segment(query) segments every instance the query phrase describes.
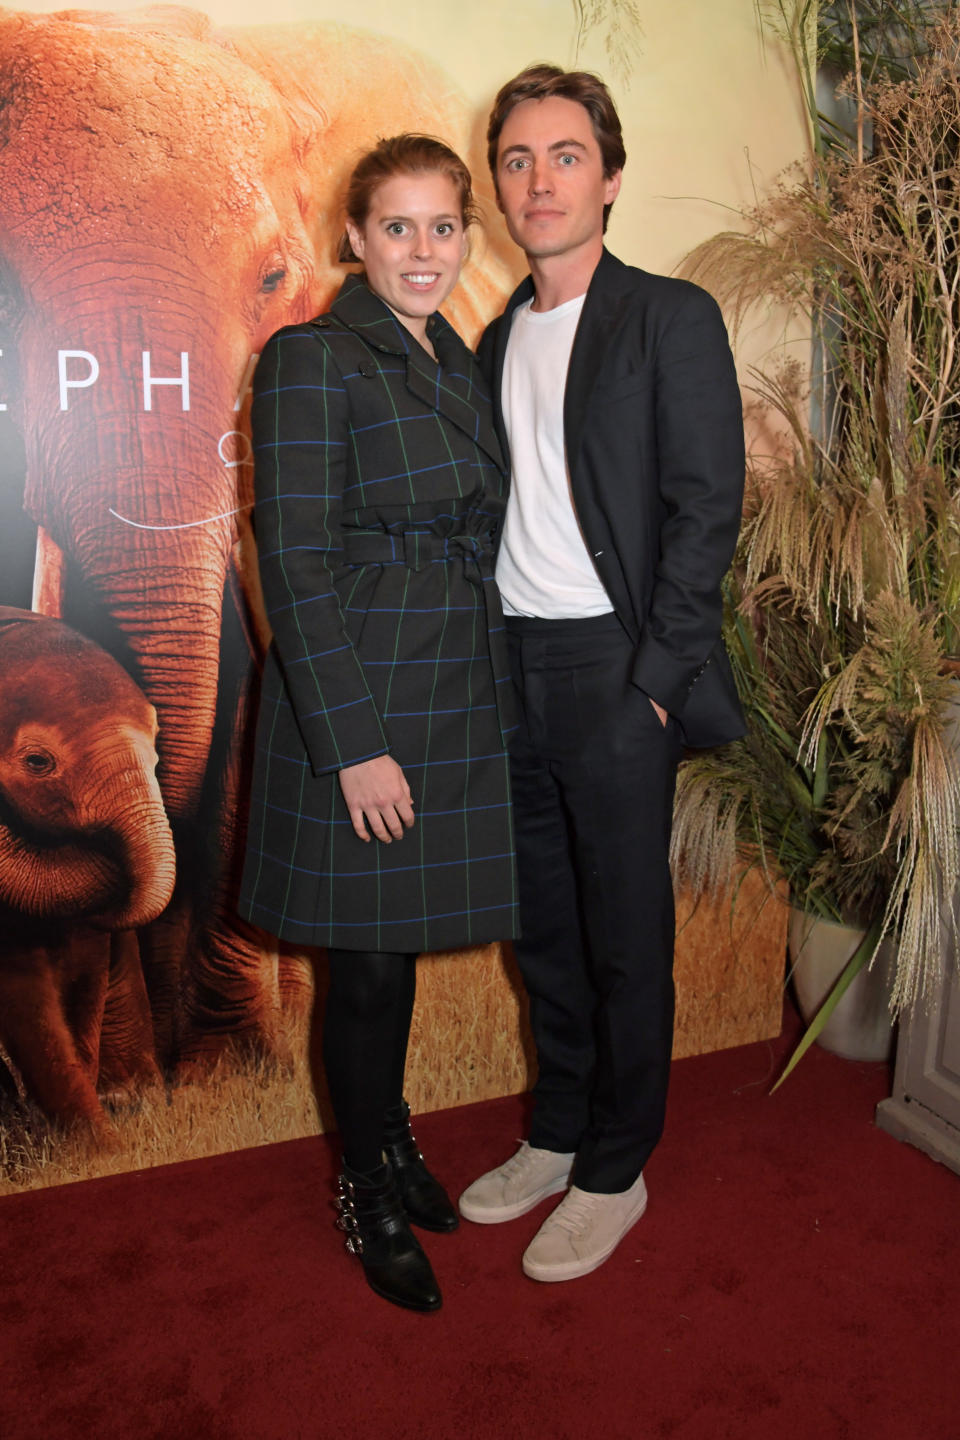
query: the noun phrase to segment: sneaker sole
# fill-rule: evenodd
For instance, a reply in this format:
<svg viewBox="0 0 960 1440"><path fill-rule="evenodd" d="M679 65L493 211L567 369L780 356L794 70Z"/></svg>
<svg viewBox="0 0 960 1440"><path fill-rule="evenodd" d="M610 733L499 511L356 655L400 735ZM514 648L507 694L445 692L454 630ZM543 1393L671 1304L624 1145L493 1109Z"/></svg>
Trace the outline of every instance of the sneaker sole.
<svg viewBox="0 0 960 1440"><path fill-rule="evenodd" d="M628 1219L616 1240L601 1253L582 1261L574 1261L559 1265L540 1266L534 1261L529 1263L525 1254L522 1261L523 1273L532 1279L543 1283L560 1282L580 1277L591 1273L598 1268L610 1257L629 1231L642 1217L647 1207L647 1197L645 1196L637 1211Z"/></svg>
<svg viewBox="0 0 960 1440"><path fill-rule="evenodd" d="M463 1197L460 1198L459 1207L461 1215L471 1222L481 1224L495 1224L507 1222L520 1217L536 1207L542 1200L567 1189L571 1183L568 1175L551 1182L524 1200L513 1204L494 1207L475 1206Z"/></svg>

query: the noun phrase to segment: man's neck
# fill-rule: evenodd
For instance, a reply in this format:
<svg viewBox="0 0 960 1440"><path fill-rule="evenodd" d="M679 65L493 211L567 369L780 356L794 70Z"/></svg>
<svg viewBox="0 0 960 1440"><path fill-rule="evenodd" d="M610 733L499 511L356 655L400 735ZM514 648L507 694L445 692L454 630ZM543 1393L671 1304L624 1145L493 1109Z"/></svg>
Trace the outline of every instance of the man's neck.
<svg viewBox="0 0 960 1440"><path fill-rule="evenodd" d="M548 311L585 294L601 257L602 240L594 246L556 256L536 257L527 256L535 291L531 308L538 312Z"/></svg>

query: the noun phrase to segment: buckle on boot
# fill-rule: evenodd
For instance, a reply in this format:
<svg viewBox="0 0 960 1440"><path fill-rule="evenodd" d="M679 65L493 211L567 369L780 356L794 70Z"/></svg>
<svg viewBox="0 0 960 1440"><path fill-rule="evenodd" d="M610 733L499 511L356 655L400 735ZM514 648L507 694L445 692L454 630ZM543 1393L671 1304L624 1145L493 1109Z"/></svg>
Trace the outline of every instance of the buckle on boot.
<svg viewBox="0 0 960 1440"><path fill-rule="evenodd" d="M346 1234L345 1247L349 1253L360 1256L363 1252L363 1242L359 1230L359 1225L352 1201L348 1196L341 1195L337 1200L341 1210L335 1221L335 1226Z"/></svg>

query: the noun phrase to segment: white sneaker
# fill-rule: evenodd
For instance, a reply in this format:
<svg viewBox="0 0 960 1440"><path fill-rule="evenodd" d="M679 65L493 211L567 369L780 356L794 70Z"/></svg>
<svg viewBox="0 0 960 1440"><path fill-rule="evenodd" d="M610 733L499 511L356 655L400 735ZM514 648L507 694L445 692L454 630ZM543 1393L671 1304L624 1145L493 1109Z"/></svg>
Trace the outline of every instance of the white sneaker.
<svg viewBox="0 0 960 1440"><path fill-rule="evenodd" d="M623 1237L644 1213L647 1203L646 1188L642 1173L632 1187L623 1192L609 1194L584 1191L574 1186L546 1220L524 1253L522 1267L527 1277L546 1282L563 1281L587 1274L599 1267L612 1253Z"/></svg>
<svg viewBox="0 0 960 1440"><path fill-rule="evenodd" d="M505 1222L523 1215L533 1208L543 1199L568 1188L575 1153L568 1154L532 1147L524 1140L515 1155L502 1165L484 1174L464 1191L459 1200L461 1215L475 1223L490 1224Z"/></svg>

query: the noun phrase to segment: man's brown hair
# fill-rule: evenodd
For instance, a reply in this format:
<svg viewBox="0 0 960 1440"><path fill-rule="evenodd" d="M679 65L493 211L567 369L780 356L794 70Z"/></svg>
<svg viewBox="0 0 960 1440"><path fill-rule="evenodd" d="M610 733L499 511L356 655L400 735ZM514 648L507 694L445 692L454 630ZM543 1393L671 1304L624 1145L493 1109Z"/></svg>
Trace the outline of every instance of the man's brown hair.
<svg viewBox="0 0 960 1440"><path fill-rule="evenodd" d="M601 154L604 178L609 179L624 167L626 159L620 119L606 85L597 75L582 71L565 71L554 65L542 63L528 67L502 87L496 96L490 116L487 133L487 157L494 184L497 188L497 154L500 135L505 121L515 106L526 100L540 100L555 97L571 100L582 105L587 111ZM612 202L603 208L603 227L605 232Z"/></svg>

